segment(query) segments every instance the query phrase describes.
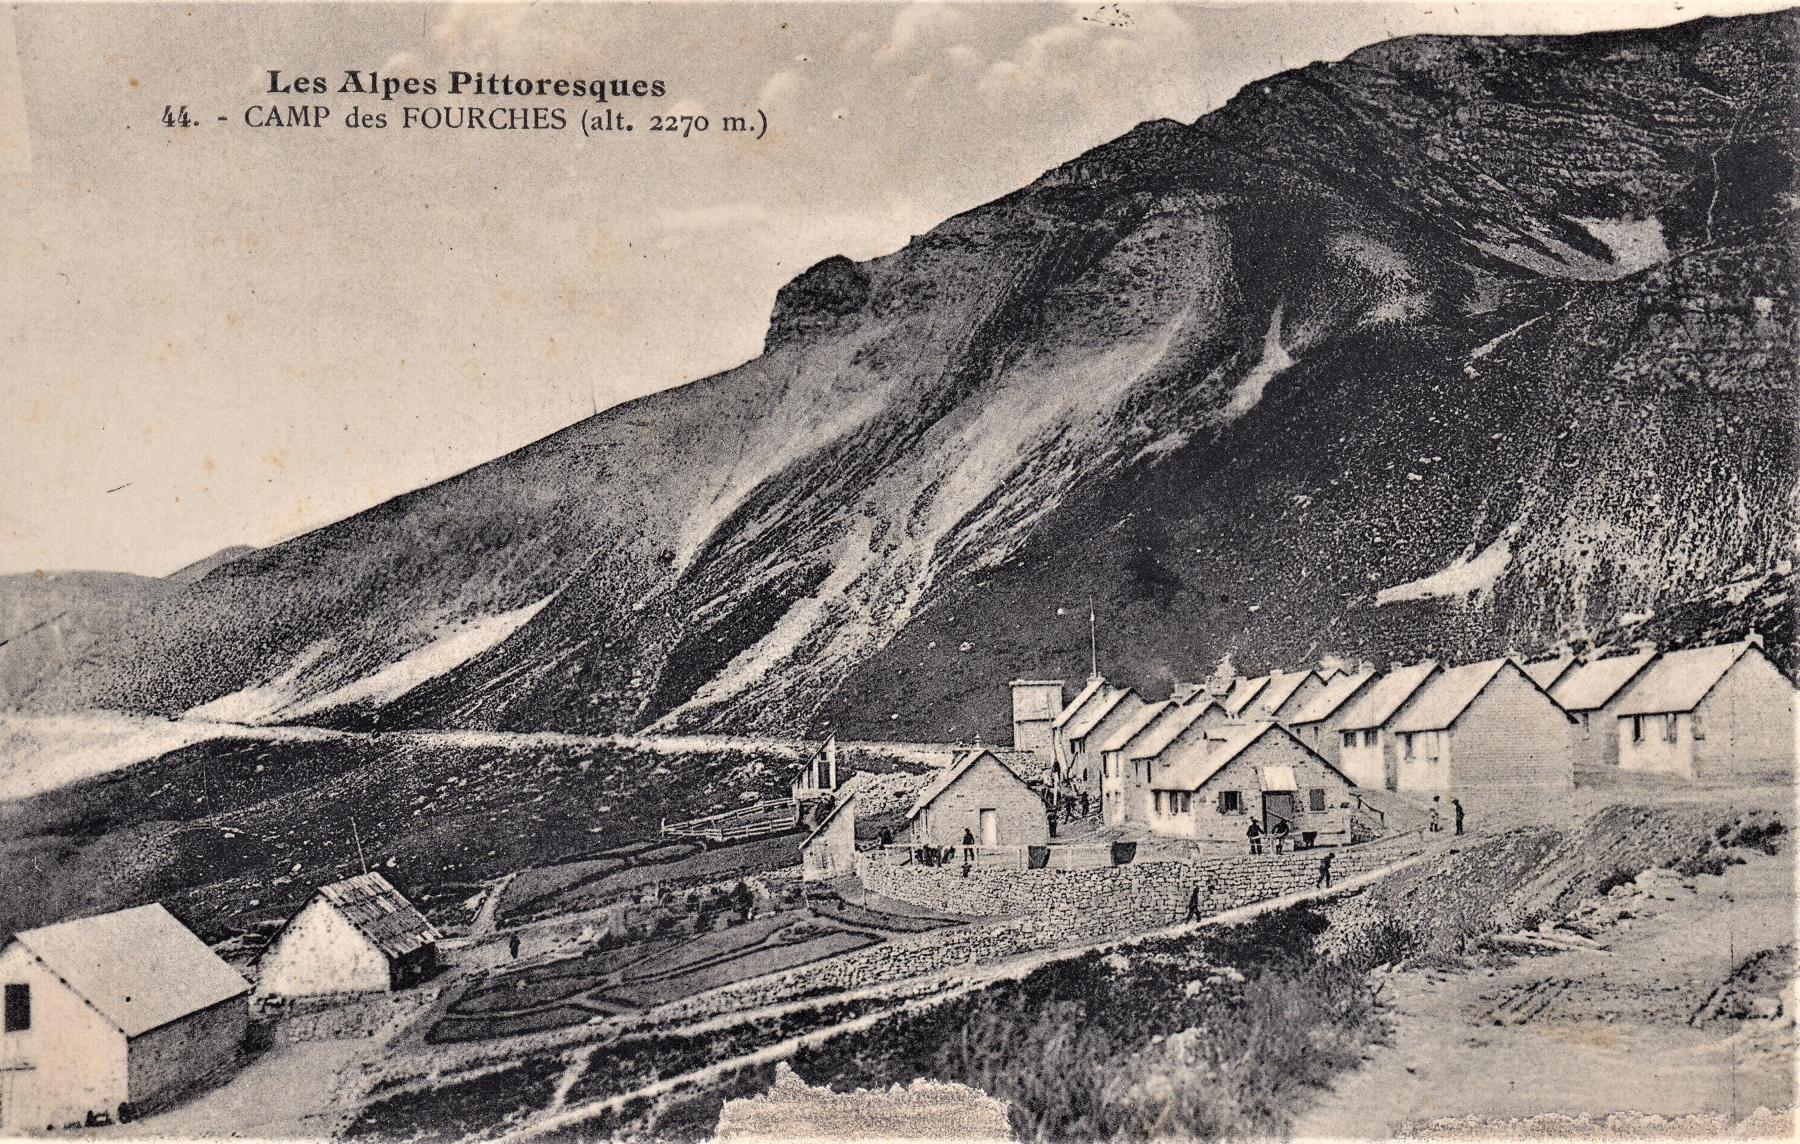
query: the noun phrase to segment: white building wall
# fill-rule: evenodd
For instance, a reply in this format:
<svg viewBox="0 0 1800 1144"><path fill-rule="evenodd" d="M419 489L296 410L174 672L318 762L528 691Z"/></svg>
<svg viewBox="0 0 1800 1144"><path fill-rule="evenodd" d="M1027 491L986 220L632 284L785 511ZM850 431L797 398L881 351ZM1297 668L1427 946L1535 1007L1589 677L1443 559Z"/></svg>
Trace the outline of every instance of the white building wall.
<svg viewBox="0 0 1800 1144"><path fill-rule="evenodd" d="M1444 791L1450 786L1451 763L1450 754L1456 739L1451 731L1424 731L1394 735L1398 790Z"/></svg>
<svg viewBox="0 0 1800 1144"><path fill-rule="evenodd" d="M802 880L808 882L827 881L853 873L855 857L855 806L851 805L841 808L826 826L802 845Z"/></svg>
<svg viewBox="0 0 1800 1144"><path fill-rule="evenodd" d="M1791 777L1795 769L1795 703L1793 686L1761 654L1754 651L1740 658L1698 706L1699 728L1689 727L1693 743L1692 774L1702 778L1749 775L1783 778ZM1702 737L1692 737L1696 729Z"/></svg>
<svg viewBox="0 0 1800 1144"><path fill-rule="evenodd" d="M1618 718L1619 756L1621 770L1666 774L1689 778L1693 777L1693 743L1689 716L1682 714L1637 715Z"/></svg>
<svg viewBox="0 0 1800 1144"><path fill-rule="evenodd" d="M258 962L258 991L267 995L295 997L388 991L392 986L388 959L322 898L314 898L277 937Z"/></svg>
<svg viewBox="0 0 1800 1144"><path fill-rule="evenodd" d="M81 1121L88 1112L115 1114L120 1104L130 1100L126 1037L21 946L15 943L0 955L0 984L24 984L30 987L31 1025L28 1030L0 1034L0 1134L16 1134Z"/></svg>
<svg viewBox="0 0 1800 1144"><path fill-rule="evenodd" d="M1385 733L1377 729L1339 733L1338 766L1356 786L1369 789L1388 789L1385 773ZM1352 735L1352 742L1344 742L1344 734Z"/></svg>

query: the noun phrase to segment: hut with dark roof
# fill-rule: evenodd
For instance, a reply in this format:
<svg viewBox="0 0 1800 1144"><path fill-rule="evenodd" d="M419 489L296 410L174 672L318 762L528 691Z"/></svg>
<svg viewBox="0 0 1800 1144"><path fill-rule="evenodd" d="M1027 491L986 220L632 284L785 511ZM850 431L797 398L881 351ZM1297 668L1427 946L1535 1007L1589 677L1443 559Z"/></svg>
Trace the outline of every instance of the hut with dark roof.
<svg viewBox="0 0 1800 1144"><path fill-rule="evenodd" d="M438 930L379 873L365 873L319 888L300 911L280 930L258 960L258 991L264 995L293 998L392 991L420 981L435 971Z"/></svg>

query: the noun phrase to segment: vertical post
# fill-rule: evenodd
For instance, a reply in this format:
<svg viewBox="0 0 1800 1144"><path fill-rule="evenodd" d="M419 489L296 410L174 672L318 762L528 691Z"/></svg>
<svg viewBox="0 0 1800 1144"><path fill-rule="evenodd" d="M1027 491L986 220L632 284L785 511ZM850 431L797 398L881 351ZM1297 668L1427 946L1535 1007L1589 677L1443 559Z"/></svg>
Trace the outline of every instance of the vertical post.
<svg viewBox="0 0 1800 1144"><path fill-rule="evenodd" d="M1090 597L1090 678L1095 679L1099 678L1097 663L1097 637L1096 633L1097 619L1091 594Z"/></svg>
<svg viewBox="0 0 1800 1144"><path fill-rule="evenodd" d="M828 789L837 790L837 749L834 732L828 736L825 747L826 764L828 769Z"/></svg>
<svg viewBox="0 0 1800 1144"><path fill-rule="evenodd" d="M360 833L353 815L351 823L356 848L362 873L367 875L368 869L364 852L360 839Z"/></svg>

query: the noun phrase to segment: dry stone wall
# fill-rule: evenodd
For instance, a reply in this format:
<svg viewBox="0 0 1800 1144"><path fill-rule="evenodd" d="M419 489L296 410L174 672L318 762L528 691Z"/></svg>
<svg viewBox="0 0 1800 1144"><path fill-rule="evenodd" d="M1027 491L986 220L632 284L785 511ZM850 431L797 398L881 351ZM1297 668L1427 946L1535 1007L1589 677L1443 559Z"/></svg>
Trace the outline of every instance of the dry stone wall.
<svg viewBox="0 0 1800 1144"><path fill-rule="evenodd" d="M1203 916L1315 886L1322 858L1330 853L1334 880L1373 870L1397 859L1402 849L1386 845L1355 848L1321 849L1277 855L1233 855L1190 861L1155 861L1086 869L984 870L977 865L965 877L960 866L893 865L864 858L858 869L868 891L906 902L970 916L1031 915L1075 933L1125 932L1179 921L1185 916L1191 895L1198 886Z"/></svg>
<svg viewBox="0 0 1800 1144"><path fill-rule="evenodd" d="M780 1002L798 995L862 988L999 960L1026 952L1156 928L1182 921L1194 886L1202 887L1201 909L1204 916L1314 886L1321 857L1333 853L1333 880L1375 870L1420 850L1419 840L1413 836L1364 846L1275 855L1222 857L1197 861L1158 861L1096 869L972 870L965 880L958 867L891 866L877 854L859 854L859 870L869 891L894 899L991 920L889 941L789 971L741 983L672 1004L658 1013L664 1018L688 1018Z"/></svg>

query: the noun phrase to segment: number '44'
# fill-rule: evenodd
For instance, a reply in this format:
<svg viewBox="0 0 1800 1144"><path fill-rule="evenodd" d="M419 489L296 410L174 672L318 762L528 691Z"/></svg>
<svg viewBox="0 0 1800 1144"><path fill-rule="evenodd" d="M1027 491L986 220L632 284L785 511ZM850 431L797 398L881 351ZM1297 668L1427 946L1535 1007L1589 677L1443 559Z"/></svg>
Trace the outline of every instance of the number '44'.
<svg viewBox="0 0 1800 1144"><path fill-rule="evenodd" d="M177 108L166 104L162 116L162 122L164 126L175 127L189 127L194 126L194 122L190 117L185 104Z"/></svg>

